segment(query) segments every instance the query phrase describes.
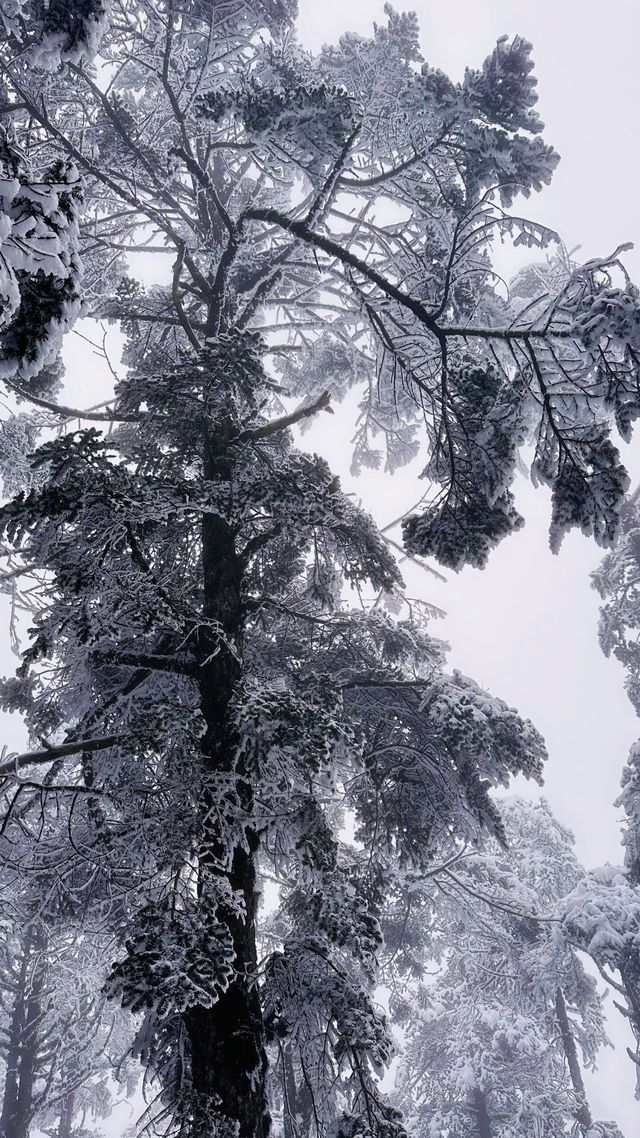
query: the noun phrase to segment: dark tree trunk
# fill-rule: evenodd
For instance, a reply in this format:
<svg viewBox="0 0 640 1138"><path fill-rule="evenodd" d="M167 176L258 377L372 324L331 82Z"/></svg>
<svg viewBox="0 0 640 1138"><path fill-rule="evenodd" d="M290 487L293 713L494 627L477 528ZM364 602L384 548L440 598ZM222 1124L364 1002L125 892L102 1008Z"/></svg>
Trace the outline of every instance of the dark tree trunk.
<svg viewBox="0 0 640 1138"><path fill-rule="evenodd" d="M205 1107L211 1106L238 1125L239 1138L266 1138L270 1128L266 1092L266 1056L262 1011L256 981L257 962L256 933L257 905L256 870L257 836L247 828L246 845L235 848L230 869L225 875L232 890L244 897L245 919L240 919L235 912L218 911L231 931L235 952L235 979L213 1007L193 1007L184 1014L190 1044L193 1089ZM207 775L214 781L217 774L227 774L235 767L236 741L229 713L231 699L240 678L243 618L241 592L243 568L235 547L235 533L219 515L205 516L202 529L204 605L205 622L199 636L201 706L207 727L203 748ZM231 472L227 444L232 428L222 426L205 459L205 476L213 481L228 481ZM222 848L204 795L200 866L209 873L218 874ZM249 816L252 805L252 786L240 776L237 792L241 807ZM221 629L231 648L221 644L216 626ZM192 1138L206 1138L201 1130Z"/></svg>
<svg viewBox="0 0 640 1138"><path fill-rule="evenodd" d="M191 1047L192 1076L194 1089L207 1103L217 1104L221 1114L238 1123L240 1138L266 1138L269 1128L265 1089L266 1063L261 1007L254 978L256 967L255 916L256 905L255 872L252 854L236 849L232 871L229 876L231 887L242 891L247 905L246 921L226 917L233 936L236 955L236 979L212 1008L198 1007L190 1009L185 1016Z"/></svg>
<svg viewBox="0 0 640 1138"><path fill-rule="evenodd" d="M42 965L35 958L30 973L28 994L20 1059L20 1074L18 1096L18 1115L23 1121L24 1129L15 1138L26 1138L34 1112L33 1101L34 1083L38 1058L38 1048L42 1014L42 992L44 984L44 973Z"/></svg>
<svg viewBox="0 0 640 1138"><path fill-rule="evenodd" d="M8 1032L8 1044L6 1064L6 1076L3 1097L2 1112L0 1116L0 1138L22 1138L27 1132L25 1127L20 1128L20 1121L18 1115L18 1100L20 1057L20 1048L23 1035L26 1009L26 996L29 956L25 946L23 946L23 953Z"/></svg>
<svg viewBox="0 0 640 1138"><path fill-rule="evenodd" d="M470 1095L470 1109L474 1122L474 1128L477 1138L492 1138L492 1133L489 1113L488 1112L486 1095L479 1087L475 1087Z"/></svg>
<svg viewBox="0 0 640 1138"><path fill-rule="evenodd" d="M38 1055L38 1040L42 1012L41 1003L44 974L35 956L38 946L38 938L36 932L28 931L23 942L23 953L9 1032L9 1043L7 1059L7 1074L0 1125L0 1138L27 1138L33 1115L33 1091Z"/></svg>
<svg viewBox="0 0 640 1138"><path fill-rule="evenodd" d="M297 1111L297 1088L294 1069L288 1047L284 1046L281 1050L282 1076L284 1099L283 1124L284 1138L296 1138L298 1128L295 1122Z"/></svg>
<svg viewBox="0 0 640 1138"><path fill-rule="evenodd" d="M70 1091L63 1099L61 1107L57 1138L72 1138L75 1097L75 1091Z"/></svg>
<svg viewBox="0 0 640 1138"><path fill-rule="evenodd" d="M555 1008L565 1054L576 1099L576 1110L575 1117L584 1133L592 1127L592 1117L586 1094L575 1040L572 1034L562 990L558 986L555 999Z"/></svg>
<svg viewBox="0 0 640 1138"><path fill-rule="evenodd" d="M290 1047L285 1043L281 1049L283 1079L284 1101L284 1138L308 1138L317 1133L317 1128L314 1124L314 1103L312 1095L306 1083L302 1074L297 1078Z"/></svg>

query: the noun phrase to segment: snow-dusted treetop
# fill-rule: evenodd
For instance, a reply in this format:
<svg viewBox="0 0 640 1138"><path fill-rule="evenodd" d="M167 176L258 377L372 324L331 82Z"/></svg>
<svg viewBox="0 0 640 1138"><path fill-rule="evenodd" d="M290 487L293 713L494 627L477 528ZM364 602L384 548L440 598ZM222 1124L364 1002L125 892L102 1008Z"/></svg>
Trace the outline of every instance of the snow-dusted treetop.
<svg viewBox="0 0 640 1138"><path fill-rule="evenodd" d="M534 439L534 476L552 486L554 542L573 524L609 543L627 478L608 433L612 414L626 435L636 414L637 298L616 255L578 267L554 252L540 288L520 278L510 298L491 272L492 243L505 235L526 246L555 250L555 234L510 212L516 197L548 182L557 160L536 116L530 44L501 39L484 63L456 84L421 59L416 18L391 10L369 38L348 36L313 58L294 39L294 5L276 0L120 0L105 4L6 7L0 58L5 118L1 371L10 393L48 413L59 427L13 475L26 483L0 510L4 585L32 620L18 673L2 685L3 707L25 714L34 749L1 761L1 853L7 864L29 865L34 848L52 869L45 910L88 911L118 939L105 990L141 1016L134 1046L155 1089L158 1118L186 1138L267 1138L271 1110L304 1085L313 1138L400 1138L404 1124L380 1090L378 1074L393 1052L390 1032L374 998L388 900L483 832L505 838L491 790L517 772L540 779L545 747L534 727L469 679L444 673L442 648L425 627L425 607L407 601L388 545L321 458L296 449L290 428L359 389L355 464L376 464L379 443L391 468L421 453L433 495L404 525L407 548L453 565L484 564L494 543L520 524L509 489L521 443ZM56 403L57 349L81 294L84 313L119 322L127 344L109 405L86 413ZM259 895L263 872L281 889L279 921L260 944ZM143 250L159 264L153 287L134 279L135 254ZM23 419L5 430L13 448L34 443ZM344 841L345 810L353 815L357 843ZM286 1126L301 1128L285 1101ZM85 406L96 402L87 372Z"/></svg>

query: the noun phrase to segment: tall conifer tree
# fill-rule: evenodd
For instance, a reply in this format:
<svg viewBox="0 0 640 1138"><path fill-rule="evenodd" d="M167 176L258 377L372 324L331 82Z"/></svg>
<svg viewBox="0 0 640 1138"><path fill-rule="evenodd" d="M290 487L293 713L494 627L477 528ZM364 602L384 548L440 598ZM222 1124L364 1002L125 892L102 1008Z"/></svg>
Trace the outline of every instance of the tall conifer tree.
<svg viewBox="0 0 640 1138"><path fill-rule="evenodd" d="M637 413L638 299L614 256L581 267L556 256L552 276L521 279L509 306L494 285L489 251L496 236L546 249L556 235L509 212L514 198L548 182L558 157L541 139L529 43L505 39L457 85L421 60L415 16L394 13L367 39L349 35L314 59L294 39L294 0L88 0L84 3L1 0L4 149L0 357L7 390L51 415L61 431L36 449L28 483L0 512L8 586L34 619L20 669L3 687L4 706L26 715L34 750L3 763L3 841L41 841L40 803L63 802L70 844L57 852L56 888L72 911L91 903L120 936L121 952L106 981L108 992L142 1017L135 1048L161 1092L158 1122L184 1138L265 1138L269 1128L268 1056L283 1038L307 1081L313 1133L382 1138L402 1133L402 1122L378 1090L377 1074L392 1053L386 1026L372 999L385 893L464 837L502 830L489 790L518 771L539 779L544 749L534 728L463 676L443 674L441 654L412 608L397 622L377 602L347 605L344 584L403 605L399 572L371 520L345 495L323 458L298 452L290 429L358 385L363 392L355 462L375 465L377 434L391 468L425 449L434 496L404 527L407 549L454 566L485 563L492 545L521 524L510 489L520 444L534 438L533 475L553 487L553 543L573 524L606 543L612 539L627 478L608 430L612 411L625 437ZM126 336L125 372L102 410L81 412L58 401L60 338L77 313L81 291L85 314L118 321ZM265 959L258 956L259 875L267 869L281 883L286 920ZM143 287L126 258L143 251L162 265L156 285ZM345 808L355 816L359 846L341 840ZM31 437L23 418L11 436Z"/></svg>
<svg viewBox="0 0 640 1138"><path fill-rule="evenodd" d="M434 878L435 890L412 896L416 915L422 910L422 942L416 959L437 976L399 990L394 997L404 1029L404 1054L401 1059L398 1097L415 1138L471 1137L476 1138L522 1138L565 1135L622 1137L614 1122L594 1123L583 1080L582 1065L594 1066L598 1049L606 1042L602 1002L594 980L567 939L559 918L566 891L578 884L585 872L575 856L572 835L554 818L547 804L511 799L500 802L509 848L492 840L476 851L462 849ZM401 944L395 959L402 962Z"/></svg>

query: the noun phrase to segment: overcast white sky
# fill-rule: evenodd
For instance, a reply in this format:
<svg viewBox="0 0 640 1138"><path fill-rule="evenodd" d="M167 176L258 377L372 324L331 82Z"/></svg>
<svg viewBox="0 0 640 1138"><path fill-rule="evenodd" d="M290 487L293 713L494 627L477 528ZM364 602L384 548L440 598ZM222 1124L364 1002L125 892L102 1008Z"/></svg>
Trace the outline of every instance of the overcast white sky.
<svg viewBox="0 0 640 1138"><path fill-rule="evenodd" d="M548 495L521 482L519 506L527 526L496 549L485 572L469 569L443 583L410 567L405 571L409 589L446 609L448 614L433 630L451 643L451 662L532 719L545 736L550 754L544 792L557 815L575 831L579 856L587 866L620 861L618 813L613 809L622 766L640 727L623 691L621 667L601 655L597 641L598 597L590 587L589 575L603 554L580 534L567 538L558 557L551 556L547 546ZM638 209L638 127L640 108L637 53L640 40L640 5L634 0L610 0L606 6L593 0L448 0L440 3L419 0L407 5L419 15L423 55L454 78L462 78L465 66L479 66L502 33L521 34L533 43L541 115L546 124L545 136L563 156L552 185L520 207L531 217L559 230L569 248L580 245L580 259L609 252L622 242L640 241ZM595 1116L616 1119L629 1138L638 1133L640 1110L633 1098L634 1072L624 1050L624 1033L612 1018L611 1031L618 1048L602 1056L601 1073L589 1086ZM373 20L384 21L383 0L300 0L300 37L313 49L351 29L367 34ZM391 520L420 496L412 473L394 476L368 474L351 485L383 524ZM640 481L640 448L636 439L625 452L634 482ZM640 282L640 249L629 252L625 260L634 279ZM335 441L340 413L323 425ZM323 442L321 423L312 433L318 450Z"/></svg>

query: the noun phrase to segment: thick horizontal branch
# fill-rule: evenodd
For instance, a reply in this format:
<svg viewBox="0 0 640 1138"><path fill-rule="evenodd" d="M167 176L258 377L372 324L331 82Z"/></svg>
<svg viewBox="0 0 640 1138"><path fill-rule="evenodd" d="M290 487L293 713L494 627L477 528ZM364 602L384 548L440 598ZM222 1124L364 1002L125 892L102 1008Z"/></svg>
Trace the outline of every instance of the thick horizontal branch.
<svg viewBox="0 0 640 1138"><path fill-rule="evenodd" d="M431 681L427 679L420 679L408 680L389 678L379 678L362 676L339 684L341 690L347 690L361 688L380 688L385 689L400 688L418 690L430 685Z"/></svg>
<svg viewBox="0 0 640 1138"><path fill-rule="evenodd" d="M139 422L140 415L121 415L109 412L100 412L89 409L75 408L58 404L33 394L19 384L3 376L3 381L8 388L21 398L30 402L34 405L42 408L63 418L82 419L94 421L114 423L119 422Z"/></svg>
<svg viewBox="0 0 640 1138"><path fill-rule="evenodd" d="M500 328L465 326L443 326L440 330L445 337L474 338L489 340L516 341L526 341L530 339L543 339L547 340L568 339L575 339L574 333L568 328L553 330L548 329L508 328Z"/></svg>
<svg viewBox="0 0 640 1138"><path fill-rule="evenodd" d="M48 746L43 750L24 753L17 755L0 766L0 778L8 777L25 767L51 762L71 755L98 751L116 746L127 737L123 735L112 735L105 737L81 740L54 746Z"/></svg>
<svg viewBox="0 0 640 1138"><path fill-rule="evenodd" d="M529 338L540 339L571 339L575 337L570 329L548 330L462 326L443 326L438 323L435 315L418 300L404 291L372 266L335 240L310 228L307 222L294 219L273 208L253 208L246 211L239 221L259 221L279 227L306 243L337 259L340 263L354 270L374 285L386 296L414 315L419 321L437 340L444 352L448 338L478 338L486 340L521 341Z"/></svg>
<svg viewBox="0 0 640 1138"><path fill-rule="evenodd" d="M241 220L249 220L260 221L280 227L306 243L311 245L334 257L344 265L353 269L380 289L384 294L412 312L437 338L441 338L442 332L428 310L417 300L404 292L375 269L353 253L329 237L310 229L307 223L295 220L275 209L269 208L254 208L246 211Z"/></svg>
<svg viewBox="0 0 640 1138"><path fill-rule="evenodd" d="M325 390L314 403L306 405L289 414L257 428L243 430L238 436L238 441L255 440L269 437L290 427L308 417L312 416L319 411L323 410L333 413L330 404L330 392Z"/></svg>
<svg viewBox="0 0 640 1138"><path fill-rule="evenodd" d="M345 175L340 176L337 181L337 185L357 191L377 186L392 179L425 159L425 154L417 152L413 155L387 170L382 170L378 175L372 175L362 178L355 176L350 177Z"/></svg>
<svg viewBox="0 0 640 1138"><path fill-rule="evenodd" d="M119 305L102 310L107 319L114 319L124 323L142 322L177 328L183 326L177 316L173 317L163 312L147 312L131 310L126 311ZM197 331L205 329L204 323L190 320L191 327Z"/></svg>
<svg viewBox="0 0 640 1138"><path fill-rule="evenodd" d="M95 651L93 655L94 659L117 666L123 666L181 675L194 676L197 672L197 664L193 661L181 660L173 656L169 656L129 652L115 651Z"/></svg>

